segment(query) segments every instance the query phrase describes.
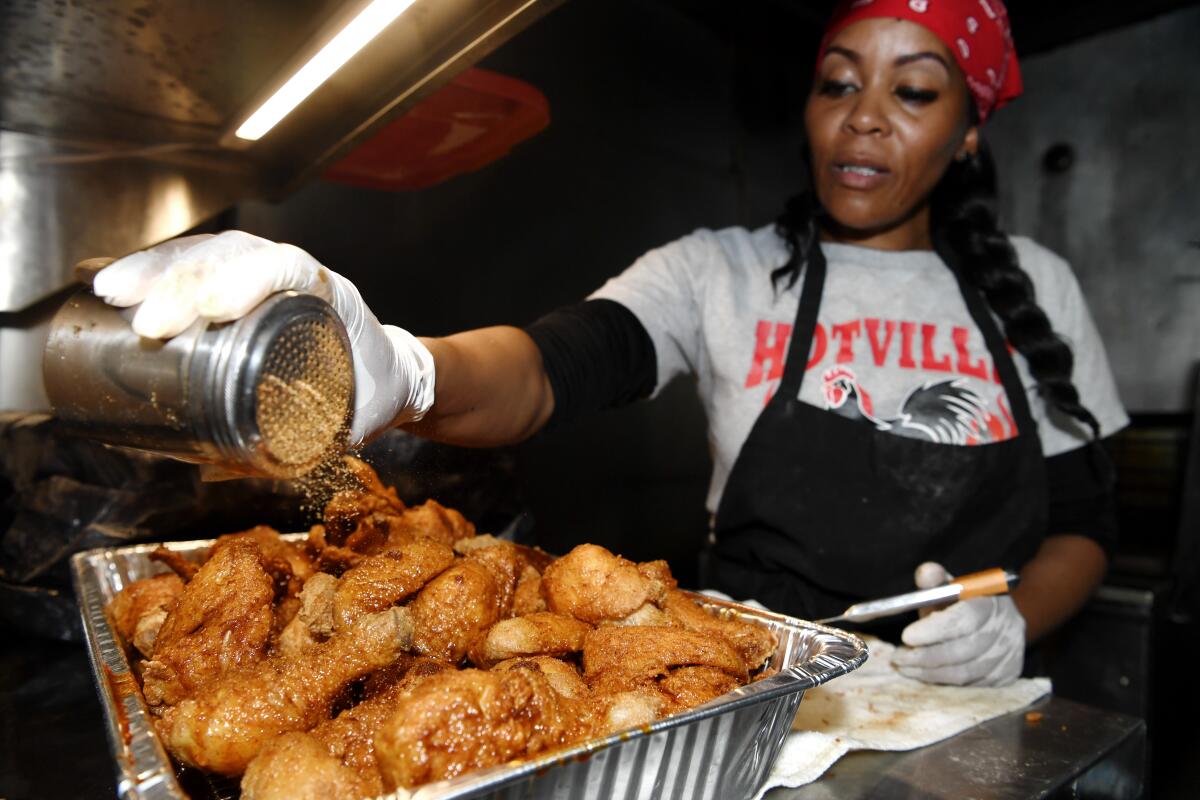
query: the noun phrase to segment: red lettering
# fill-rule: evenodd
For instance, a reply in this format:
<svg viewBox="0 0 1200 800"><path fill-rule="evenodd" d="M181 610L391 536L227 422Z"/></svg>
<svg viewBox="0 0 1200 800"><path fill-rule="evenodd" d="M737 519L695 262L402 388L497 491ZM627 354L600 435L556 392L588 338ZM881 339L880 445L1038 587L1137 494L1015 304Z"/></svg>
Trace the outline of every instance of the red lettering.
<svg viewBox="0 0 1200 800"><path fill-rule="evenodd" d="M835 363L846 363L854 361L853 340L861 334L861 325L857 319L851 322L833 325L831 329L832 334L840 340L840 344Z"/></svg>
<svg viewBox="0 0 1200 800"><path fill-rule="evenodd" d="M881 344L878 337L880 320L873 318L865 320L867 335L871 348L873 358L876 366L883 366L885 362L895 330L896 326L894 321L888 320L884 323L885 336Z"/></svg>
<svg viewBox="0 0 1200 800"><path fill-rule="evenodd" d="M761 319L757 324L755 348L751 367L744 388L752 388L762 383L766 371L766 380L778 380L783 374L785 354L792 327L786 323L772 323Z"/></svg>
<svg viewBox="0 0 1200 800"><path fill-rule="evenodd" d="M903 368L915 369L916 365L913 355L913 343L916 326L915 322L901 322L900 327L902 336L901 349L901 356L899 362L899 366Z"/></svg>
<svg viewBox="0 0 1200 800"><path fill-rule="evenodd" d="M950 355L946 355L939 358L934 354L934 346L937 333L937 325L927 323L922 325L922 348L923 356L921 368L932 371L950 372L952 368Z"/></svg>
<svg viewBox="0 0 1200 800"><path fill-rule="evenodd" d="M806 369L811 369L822 361L825 355L827 347L827 336L823 327L820 323L817 323L814 329L813 342L810 357Z"/></svg>
<svg viewBox="0 0 1200 800"><path fill-rule="evenodd" d="M985 381L989 378L987 362L982 357L975 362L971 363L971 355L968 348L969 330L964 327L953 327L952 332L952 337L958 357L956 368L959 373L975 377Z"/></svg>

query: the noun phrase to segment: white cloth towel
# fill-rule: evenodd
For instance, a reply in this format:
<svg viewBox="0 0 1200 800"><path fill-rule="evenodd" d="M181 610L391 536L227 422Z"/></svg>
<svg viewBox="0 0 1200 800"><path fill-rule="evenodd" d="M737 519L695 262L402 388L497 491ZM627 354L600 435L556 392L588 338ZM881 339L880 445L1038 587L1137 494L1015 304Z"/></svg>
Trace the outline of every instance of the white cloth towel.
<svg viewBox="0 0 1200 800"><path fill-rule="evenodd" d="M805 694L795 720L769 777L754 799L758 800L768 790L779 786L798 787L816 780L845 753L857 749L899 751L919 748L950 737L978 723L1027 706L1052 690L1049 678L1022 679L1009 686L996 688L929 685L900 675L890 664L895 645L866 637L871 656L860 669Z"/></svg>

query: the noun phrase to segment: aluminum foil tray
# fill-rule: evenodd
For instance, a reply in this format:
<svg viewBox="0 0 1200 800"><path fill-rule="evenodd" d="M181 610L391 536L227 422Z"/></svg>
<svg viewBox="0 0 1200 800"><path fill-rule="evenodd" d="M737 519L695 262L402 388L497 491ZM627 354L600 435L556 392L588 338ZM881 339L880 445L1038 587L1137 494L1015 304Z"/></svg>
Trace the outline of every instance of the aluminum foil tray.
<svg viewBox="0 0 1200 800"><path fill-rule="evenodd" d="M734 800L753 796L766 779L805 691L857 668L867 659L867 648L859 638L840 630L695 594L693 598L711 610L770 628L778 634L779 646L769 662L770 675L704 705L645 726L530 759L486 769L387 796L386 800L441 800L485 797L500 800L668 800ZM205 775L173 765L152 727L147 707L125 653L103 610L106 604L128 583L166 570L147 557L157 544L86 551L72 557L73 576L95 679L107 720L109 742L115 758L118 797L134 799L234 800L239 795L237 782ZM200 561L212 541L167 543L168 548Z"/></svg>

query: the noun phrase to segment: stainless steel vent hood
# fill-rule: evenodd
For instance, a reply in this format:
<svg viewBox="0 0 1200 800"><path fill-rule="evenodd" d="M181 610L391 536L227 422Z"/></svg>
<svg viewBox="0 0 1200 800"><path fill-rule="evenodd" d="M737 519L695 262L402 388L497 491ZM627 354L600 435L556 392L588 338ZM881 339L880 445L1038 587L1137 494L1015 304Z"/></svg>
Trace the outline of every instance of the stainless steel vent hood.
<svg viewBox="0 0 1200 800"><path fill-rule="evenodd" d="M254 142L233 135L238 126L297 70L372 3L361 0L0 0L0 313L22 310L68 283L73 262L100 254L120 255L173 236L248 196L277 197L312 177L392 117L399 114L555 6L562 0L412 0L393 0L403 11L270 131Z"/></svg>

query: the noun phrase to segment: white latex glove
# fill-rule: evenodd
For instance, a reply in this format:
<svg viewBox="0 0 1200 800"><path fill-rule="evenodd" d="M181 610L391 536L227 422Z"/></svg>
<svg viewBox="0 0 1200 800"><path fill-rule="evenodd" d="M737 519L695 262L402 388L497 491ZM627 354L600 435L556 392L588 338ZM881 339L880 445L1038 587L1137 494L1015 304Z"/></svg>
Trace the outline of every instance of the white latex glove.
<svg viewBox="0 0 1200 800"><path fill-rule="evenodd" d="M352 347L355 382L355 407L351 428L351 446L356 446L393 425L420 419L433 404L435 376L433 356L415 337L398 327L381 325L351 282L321 265L312 256L292 245L275 243L237 230L214 235L199 235L175 239L115 261L96 275L92 286L95 294L116 307L138 306L131 325L140 336L169 339L188 328L198 318L220 322L240 318L276 291L293 290L317 296L330 303L346 327Z"/></svg>
<svg viewBox="0 0 1200 800"><path fill-rule="evenodd" d="M1022 671L1025 645L1025 621L1009 595L974 598L954 603L907 626L902 633L902 641L907 647L897 648L892 661L901 674L929 683L982 686L1005 686L1016 680ZM932 588L948 581L951 577L939 564L928 562L917 567L915 577L918 588Z"/></svg>

